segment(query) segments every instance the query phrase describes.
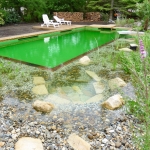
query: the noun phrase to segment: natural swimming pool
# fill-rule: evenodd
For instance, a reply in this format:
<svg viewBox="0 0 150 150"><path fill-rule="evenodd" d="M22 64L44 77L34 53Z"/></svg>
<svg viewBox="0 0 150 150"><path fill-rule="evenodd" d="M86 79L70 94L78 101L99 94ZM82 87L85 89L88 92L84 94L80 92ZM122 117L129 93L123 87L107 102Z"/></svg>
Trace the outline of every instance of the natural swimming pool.
<svg viewBox="0 0 150 150"><path fill-rule="evenodd" d="M29 38L13 40L8 42L2 42L0 45L0 56L1 56L21 61L46 67L51 68L53 68L62 64L70 60L87 52L112 41L116 38L116 31L112 30L108 31L105 32L95 28L91 29L82 28L77 30L72 30L65 32L58 32L51 34L40 35L40 36Z"/></svg>

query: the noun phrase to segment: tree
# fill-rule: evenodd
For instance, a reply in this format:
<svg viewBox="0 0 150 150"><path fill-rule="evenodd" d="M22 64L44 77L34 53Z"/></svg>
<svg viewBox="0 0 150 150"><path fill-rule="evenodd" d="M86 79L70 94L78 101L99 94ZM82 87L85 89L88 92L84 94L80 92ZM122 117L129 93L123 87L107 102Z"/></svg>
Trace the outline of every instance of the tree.
<svg viewBox="0 0 150 150"><path fill-rule="evenodd" d="M46 0L0 0L0 2L2 5L3 11L4 9L7 13L7 11L11 11L15 12L20 15L23 21L28 21L26 22L31 21L29 22L34 21L40 21L42 19L42 15L43 13L47 13L47 11ZM25 12L23 14L20 8L23 7L25 8Z"/></svg>
<svg viewBox="0 0 150 150"><path fill-rule="evenodd" d="M113 17L113 13L115 9L116 11L119 7L118 8L119 2L119 0L114 0L116 1L112 0L104 0L106 1L102 0L91 0L88 5L89 6L87 6L90 11L95 11L106 12L106 13L110 12L109 18L112 19Z"/></svg>
<svg viewBox="0 0 150 150"><path fill-rule="evenodd" d="M144 20L143 30L147 31L150 19L150 0L144 0L143 3L137 3L137 13L140 18Z"/></svg>

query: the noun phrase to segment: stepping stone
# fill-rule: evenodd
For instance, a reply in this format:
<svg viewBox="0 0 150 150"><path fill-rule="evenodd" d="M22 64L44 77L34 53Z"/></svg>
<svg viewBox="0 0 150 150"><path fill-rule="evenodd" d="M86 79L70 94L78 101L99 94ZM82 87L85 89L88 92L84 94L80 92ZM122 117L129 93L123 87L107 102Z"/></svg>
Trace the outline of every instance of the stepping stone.
<svg viewBox="0 0 150 150"><path fill-rule="evenodd" d="M70 101L66 99L60 97L56 95L50 94L49 95L45 100L46 101L53 103L66 104L70 103Z"/></svg>
<svg viewBox="0 0 150 150"><path fill-rule="evenodd" d="M91 77L96 81L97 81L97 82L101 80L101 78L97 76L98 75L93 72L88 70L85 70L87 74Z"/></svg>
<svg viewBox="0 0 150 150"><path fill-rule="evenodd" d="M80 137L74 133L70 135L67 141L68 142L70 146L74 148L74 150L90 150L90 146L91 147L89 143L88 143Z"/></svg>
<svg viewBox="0 0 150 150"><path fill-rule="evenodd" d="M34 87L33 86L32 91L33 93L39 95L44 95L48 94L48 92L45 86L46 85L38 85Z"/></svg>
<svg viewBox="0 0 150 150"><path fill-rule="evenodd" d="M93 85L95 89L96 94L102 93L105 89L104 83L103 85L101 82L96 82L94 83L93 84Z"/></svg>
<svg viewBox="0 0 150 150"><path fill-rule="evenodd" d="M43 147L42 143L40 139L37 139L29 137L23 137L19 139L15 145L15 150L44 150Z"/></svg>
<svg viewBox="0 0 150 150"><path fill-rule="evenodd" d="M33 84L36 85L45 84L45 81L43 77L33 77Z"/></svg>
<svg viewBox="0 0 150 150"><path fill-rule="evenodd" d="M122 48L118 50L121 51L131 52L132 50L128 48Z"/></svg>
<svg viewBox="0 0 150 150"><path fill-rule="evenodd" d="M98 102L104 98L102 94L97 94L99 95L96 95L87 100L86 103Z"/></svg>
<svg viewBox="0 0 150 150"><path fill-rule="evenodd" d="M77 92L79 94L83 94L81 90L78 86L72 86L73 90Z"/></svg>

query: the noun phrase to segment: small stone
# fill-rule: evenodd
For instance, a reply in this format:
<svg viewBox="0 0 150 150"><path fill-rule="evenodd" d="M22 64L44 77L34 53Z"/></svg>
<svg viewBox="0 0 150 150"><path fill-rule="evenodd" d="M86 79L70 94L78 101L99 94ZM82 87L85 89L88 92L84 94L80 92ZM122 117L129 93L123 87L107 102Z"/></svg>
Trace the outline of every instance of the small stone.
<svg viewBox="0 0 150 150"><path fill-rule="evenodd" d="M39 135L41 133L39 131L35 131L37 132L35 133Z"/></svg>
<svg viewBox="0 0 150 150"><path fill-rule="evenodd" d="M52 145L50 145L49 148L49 150L55 150L55 147Z"/></svg>
<svg viewBox="0 0 150 150"><path fill-rule="evenodd" d="M5 144L5 142L0 142L0 147L3 147Z"/></svg>
<svg viewBox="0 0 150 150"><path fill-rule="evenodd" d="M54 126L51 126L51 129L56 130L56 125L52 125Z"/></svg>
<svg viewBox="0 0 150 150"><path fill-rule="evenodd" d="M94 139L93 138L93 135L89 133L87 135L90 140Z"/></svg>
<svg viewBox="0 0 150 150"><path fill-rule="evenodd" d="M115 147L118 148L121 146L121 142L119 141L118 140L115 144Z"/></svg>
<svg viewBox="0 0 150 150"><path fill-rule="evenodd" d="M108 141L105 137L102 141L102 143L106 144Z"/></svg>

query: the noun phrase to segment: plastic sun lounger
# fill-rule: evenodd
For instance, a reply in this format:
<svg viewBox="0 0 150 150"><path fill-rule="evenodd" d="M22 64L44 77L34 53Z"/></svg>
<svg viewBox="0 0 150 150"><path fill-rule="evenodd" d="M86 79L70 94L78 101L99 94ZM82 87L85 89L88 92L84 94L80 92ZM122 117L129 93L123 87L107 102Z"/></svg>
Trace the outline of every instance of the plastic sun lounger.
<svg viewBox="0 0 150 150"><path fill-rule="evenodd" d="M44 24L41 24L42 28L45 24L48 28L50 26L54 26L54 28L57 27L59 27L59 23L55 22L52 21L54 20L49 20L48 16L46 15L48 14L43 14L42 16Z"/></svg>
<svg viewBox="0 0 150 150"><path fill-rule="evenodd" d="M67 21L63 19L58 18L57 16L53 16L53 17L56 21L58 23L61 25L64 24L71 25L71 21Z"/></svg>

